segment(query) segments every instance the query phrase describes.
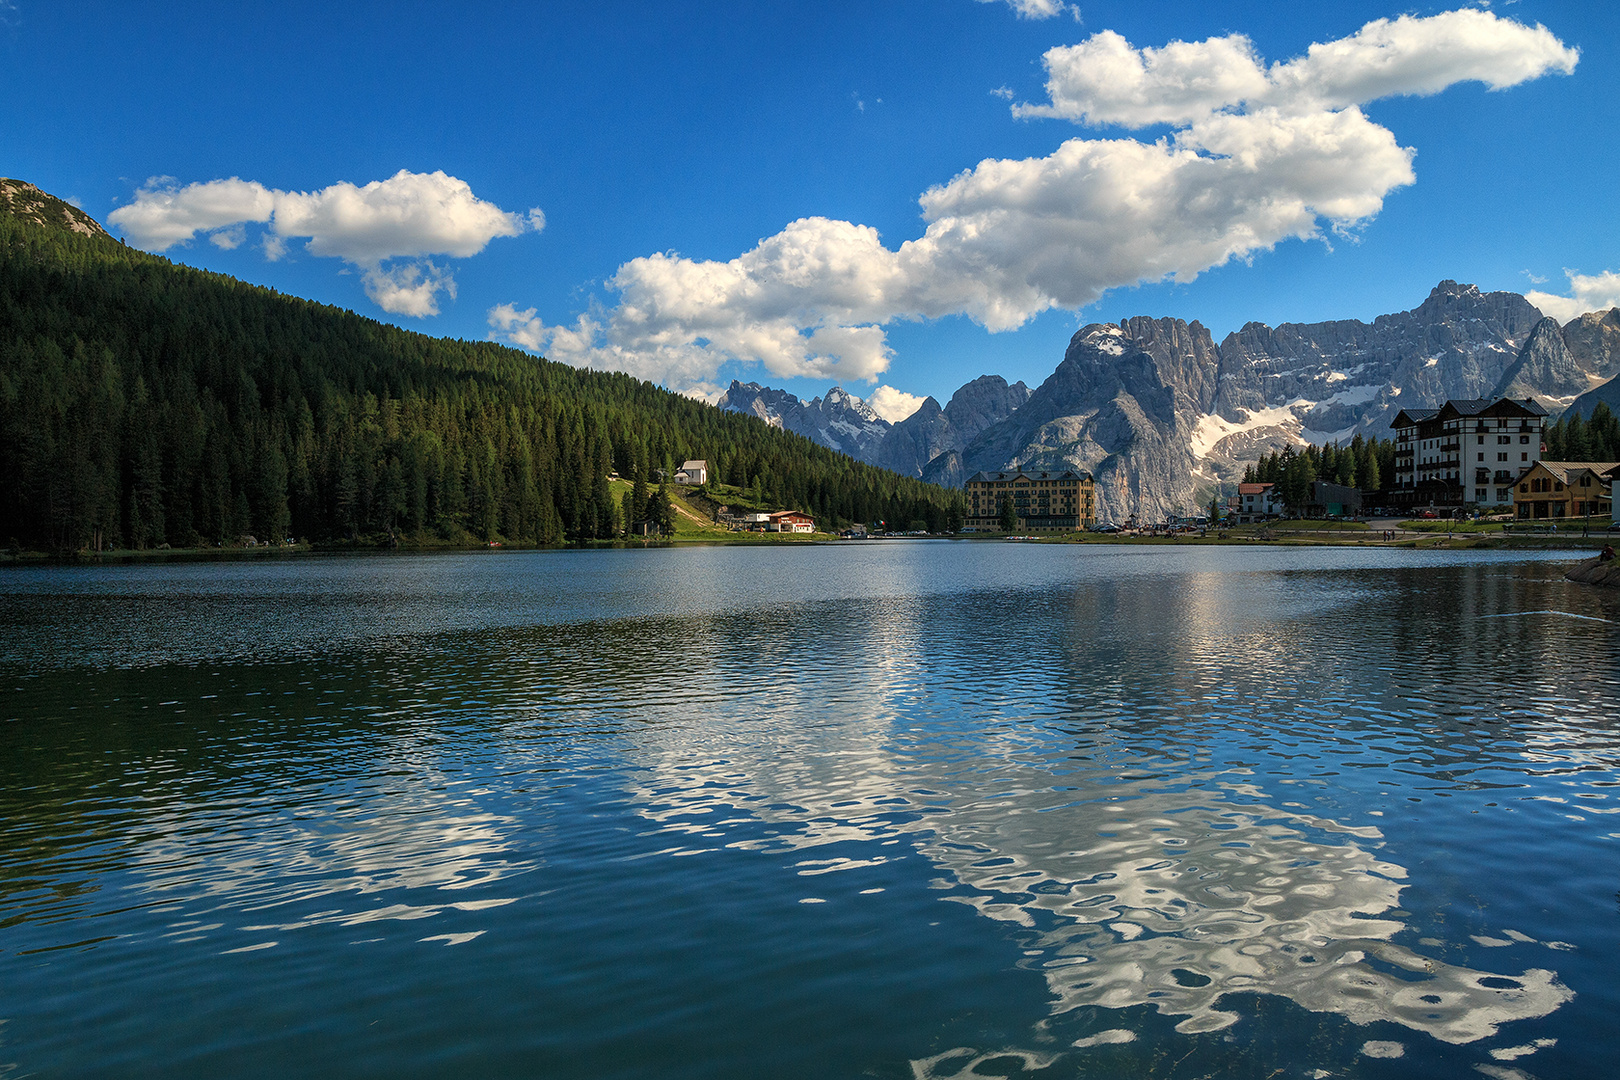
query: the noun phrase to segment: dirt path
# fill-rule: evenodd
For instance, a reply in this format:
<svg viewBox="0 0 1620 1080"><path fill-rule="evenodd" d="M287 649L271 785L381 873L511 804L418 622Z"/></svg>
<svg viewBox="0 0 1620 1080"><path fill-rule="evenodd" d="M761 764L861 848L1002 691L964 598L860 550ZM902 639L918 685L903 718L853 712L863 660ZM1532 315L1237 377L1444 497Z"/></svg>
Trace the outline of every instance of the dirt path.
<svg viewBox="0 0 1620 1080"><path fill-rule="evenodd" d="M682 499L672 498L671 503L676 512L708 528L716 528L715 523L708 518L700 515L689 508Z"/></svg>

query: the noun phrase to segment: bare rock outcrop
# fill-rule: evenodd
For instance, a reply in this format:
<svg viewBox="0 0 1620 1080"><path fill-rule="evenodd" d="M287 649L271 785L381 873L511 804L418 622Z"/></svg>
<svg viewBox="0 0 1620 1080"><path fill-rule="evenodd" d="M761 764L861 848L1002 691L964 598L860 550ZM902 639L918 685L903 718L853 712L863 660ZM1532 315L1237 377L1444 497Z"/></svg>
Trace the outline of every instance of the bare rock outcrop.
<svg viewBox="0 0 1620 1080"><path fill-rule="evenodd" d="M1620 560L1604 561L1595 557L1584 561L1565 574L1568 580L1589 584L1620 588Z"/></svg>

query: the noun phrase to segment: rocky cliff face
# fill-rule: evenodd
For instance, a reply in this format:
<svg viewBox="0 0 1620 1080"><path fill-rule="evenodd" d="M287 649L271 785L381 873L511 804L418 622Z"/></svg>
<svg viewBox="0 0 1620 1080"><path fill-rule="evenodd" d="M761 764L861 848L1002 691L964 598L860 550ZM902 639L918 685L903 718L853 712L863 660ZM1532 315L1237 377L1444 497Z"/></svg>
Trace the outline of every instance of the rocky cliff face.
<svg viewBox="0 0 1620 1080"><path fill-rule="evenodd" d="M1620 308L1612 308L1605 312L1586 313L1561 328L1566 344L1573 356L1594 375L1606 381L1620 375Z"/></svg>
<svg viewBox="0 0 1620 1080"><path fill-rule="evenodd" d="M913 414L893 426L881 443L867 460L871 463L907 475L920 476L922 467L936 456L955 447L950 421L945 411L933 397L928 397Z"/></svg>
<svg viewBox="0 0 1620 1080"><path fill-rule="evenodd" d="M113 239L97 222L82 210L44 192L32 184L14 179L0 178L0 209L20 219L45 227L59 227L88 236L98 236Z"/></svg>
<svg viewBox="0 0 1620 1080"><path fill-rule="evenodd" d="M1568 348L1559 325L1552 318L1543 318L1536 325L1513 363L1504 373L1490 396L1521 398L1540 396L1544 405L1552 406L1567 404L1593 386L1588 374L1577 362Z"/></svg>
<svg viewBox="0 0 1620 1080"><path fill-rule="evenodd" d="M1402 404L1486 397L1512 362L1542 316L1519 294L1500 292L1483 294L1474 286L1444 280L1415 310L1377 317L1370 325L1354 319L1270 327L1255 322L1228 336L1219 347L1218 388L1205 412L1232 426L1277 426L1315 442L1352 438L1357 432L1384 435L1389 420Z"/></svg>
<svg viewBox="0 0 1620 1080"><path fill-rule="evenodd" d="M1010 385L1000 375L985 375L962 386L953 395L944 410L950 426L953 449L962 449L988 427L1003 420L1028 401L1033 391L1021 381Z"/></svg>
<svg viewBox="0 0 1620 1080"><path fill-rule="evenodd" d="M1611 410L1620 413L1620 308L1613 308L1606 312L1588 313L1562 327L1564 343L1576 361L1590 372L1593 378L1606 380L1581 395L1569 407L1569 412L1588 418L1598 402L1606 402Z"/></svg>

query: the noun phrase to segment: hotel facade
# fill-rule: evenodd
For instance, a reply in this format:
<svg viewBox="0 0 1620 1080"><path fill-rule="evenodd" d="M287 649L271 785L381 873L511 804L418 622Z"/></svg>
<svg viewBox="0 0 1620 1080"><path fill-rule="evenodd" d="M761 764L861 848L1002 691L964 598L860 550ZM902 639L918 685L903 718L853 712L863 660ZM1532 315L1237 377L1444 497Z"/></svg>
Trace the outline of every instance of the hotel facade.
<svg viewBox="0 0 1620 1080"><path fill-rule="evenodd" d="M1385 489L1392 506L1406 511L1423 506L1501 508L1512 506L1519 476L1541 459L1543 431L1549 413L1533 399L1449 400L1439 409L1402 409L1391 424L1395 432L1395 461L1393 482Z"/></svg>
<svg viewBox="0 0 1620 1080"><path fill-rule="evenodd" d="M967 508L964 531L1002 532L1001 507L1004 500L1012 500L1018 523L1016 531L1022 533L1077 531L1095 524L1095 503L1094 480L1089 472L1072 470L1058 471L1007 471L976 473L965 482Z"/></svg>

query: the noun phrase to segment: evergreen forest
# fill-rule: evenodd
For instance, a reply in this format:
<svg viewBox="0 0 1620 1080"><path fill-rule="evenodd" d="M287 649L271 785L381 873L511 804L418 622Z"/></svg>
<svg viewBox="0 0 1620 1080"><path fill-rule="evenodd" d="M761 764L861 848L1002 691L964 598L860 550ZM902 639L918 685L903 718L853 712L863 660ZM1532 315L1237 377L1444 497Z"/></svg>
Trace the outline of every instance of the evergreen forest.
<svg viewBox="0 0 1620 1080"><path fill-rule="evenodd" d="M1620 422L1606 403L1598 402L1590 416L1583 420L1578 414L1567 413L1546 428L1543 439L1546 448L1543 458L1550 461L1611 462L1620 461Z"/></svg>
<svg viewBox="0 0 1620 1080"><path fill-rule="evenodd" d="M493 343L435 338L133 250L98 230L55 226L37 198L30 215L0 200L0 545L48 552L236 545L248 536L272 542L543 545L609 539L625 533L632 504L610 493L609 475L656 485L688 459L707 459L712 481L749 488L777 507L810 513L822 528L867 521L923 522L932 531L960 525L961 494L867 465L745 415L725 412L625 374L579 370ZM60 212L67 205L35 192Z"/></svg>
<svg viewBox="0 0 1620 1080"><path fill-rule="evenodd" d="M1294 508L1304 507L1309 501L1311 483L1317 479L1363 490L1379 490L1394 473L1394 440L1364 437L1358 433L1344 448L1335 444L1307 445L1297 450L1291 446L1261 457L1256 463L1246 468L1243 479L1244 483L1272 483L1287 506Z"/></svg>

